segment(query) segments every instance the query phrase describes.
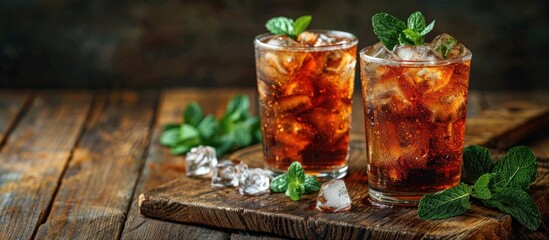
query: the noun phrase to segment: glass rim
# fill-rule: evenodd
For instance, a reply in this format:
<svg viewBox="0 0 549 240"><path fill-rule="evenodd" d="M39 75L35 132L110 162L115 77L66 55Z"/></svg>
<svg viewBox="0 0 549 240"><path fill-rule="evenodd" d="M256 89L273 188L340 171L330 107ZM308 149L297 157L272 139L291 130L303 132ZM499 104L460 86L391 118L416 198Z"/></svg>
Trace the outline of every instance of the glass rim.
<svg viewBox="0 0 549 240"><path fill-rule="evenodd" d="M269 33L264 33L257 35L254 39L254 46L273 50L286 51L311 52L324 51L344 49L352 47L358 45L358 38L352 33L335 30L310 29L306 31L310 32L317 33L326 33L347 38L352 41L340 44L320 46L292 46L288 47L282 46L275 46L267 44L261 41L262 39L276 35Z"/></svg>
<svg viewBox="0 0 549 240"><path fill-rule="evenodd" d="M419 65L424 66L438 66L445 65L467 61L472 58L472 53L469 49L465 48L466 51L464 55L462 56L447 59L431 60L396 60L379 58L370 56L366 54L366 50L367 50L375 46L374 45L363 48L359 52L360 58L366 61L372 62L389 65L396 65L415 66Z"/></svg>

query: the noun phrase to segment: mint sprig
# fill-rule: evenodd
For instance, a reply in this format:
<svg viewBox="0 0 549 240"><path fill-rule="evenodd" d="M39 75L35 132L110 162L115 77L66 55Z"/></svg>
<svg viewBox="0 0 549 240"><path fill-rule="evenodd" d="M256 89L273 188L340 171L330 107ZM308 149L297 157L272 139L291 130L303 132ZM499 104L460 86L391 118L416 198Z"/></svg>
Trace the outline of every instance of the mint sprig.
<svg viewBox="0 0 549 240"><path fill-rule="evenodd" d="M292 19L284 17L275 17L268 20L265 26L270 33L277 35L284 34L293 38L296 39L299 34L306 30L312 20L312 16L308 15L298 17L295 21Z"/></svg>
<svg viewBox="0 0 549 240"><path fill-rule="evenodd" d="M386 13L377 13L372 18L372 24L374 32L385 46L391 51L397 45L416 45L420 46L425 44L424 37L433 29L435 21L426 26L425 19L421 12L417 11L410 15L406 23L391 15Z"/></svg>
<svg viewBox="0 0 549 240"><path fill-rule="evenodd" d="M170 147L171 153L175 155L180 155L189 152L191 148L201 145L207 145L215 148L217 156L220 157L227 152L251 145L262 141L259 119L258 116L251 116L250 111L250 101L248 97L243 95L233 97L229 102L225 113L219 121L212 114L205 116L202 109L195 101L187 105L183 112L183 123L179 124L166 124L159 141L162 145Z"/></svg>
<svg viewBox="0 0 549 240"><path fill-rule="evenodd" d="M275 193L279 192L283 192L294 201L300 200L302 195L318 191L320 190L320 184L315 177L304 173L302 166L299 162L293 162L289 167L287 173L280 175L276 177L271 181L270 190Z"/></svg>
<svg viewBox="0 0 549 240"><path fill-rule="evenodd" d="M467 175L468 181L475 181L472 187L462 182L457 186L438 193L425 195L421 200L418 207L418 214L420 219L441 219L459 215L469 210L469 197L480 200L486 206L496 208L505 213L509 214L530 230L535 230L539 227L541 220L539 210L534 201L526 192L530 184L535 181L537 164L534 154L527 147L519 146L511 148L506 155L499 159L493 167L488 149L478 146L471 146L464 149L464 171Z"/></svg>

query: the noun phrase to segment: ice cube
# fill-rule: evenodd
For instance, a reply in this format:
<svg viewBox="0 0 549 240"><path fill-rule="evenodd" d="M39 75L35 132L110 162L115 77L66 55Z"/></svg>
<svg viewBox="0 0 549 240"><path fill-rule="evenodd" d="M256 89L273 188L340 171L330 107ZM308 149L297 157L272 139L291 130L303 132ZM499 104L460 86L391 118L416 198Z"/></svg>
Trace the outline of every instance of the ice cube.
<svg viewBox="0 0 549 240"><path fill-rule="evenodd" d="M312 46L314 46L317 41L318 37L319 39L319 34L317 33L315 33L304 31L297 36L297 41L302 44Z"/></svg>
<svg viewBox="0 0 549 240"><path fill-rule="evenodd" d="M355 57L349 53L344 51L331 51L327 56L325 65L326 69L325 70L329 73L340 75L345 75L346 72L352 72L354 73L356 61Z"/></svg>
<svg viewBox="0 0 549 240"><path fill-rule="evenodd" d="M216 164L217 166L217 161L216 152L214 148L209 146L199 146L191 149L186 155L186 175L190 177L194 176L201 177L211 177L213 174L213 169Z"/></svg>
<svg viewBox="0 0 549 240"><path fill-rule="evenodd" d="M327 213L333 213L348 210L351 208L351 200L348 194L347 189L343 180L338 179L334 179L329 181L322 184L317 200L317 209Z"/></svg>
<svg viewBox="0 0 549 240"><path fill-rule="evenodd" d="M240 177L239 182L240 188L239 186L239 191L241 195L258 195L266 193L269 193L270 177L269 173L262 169L258 168L254 168L243 172Z"/></svg>
<svg viewBox="0 0 549 240"><path fill-rule="evenodd" d="M446 33L443 33L434 38L427 46L434 50L440 58L445 58L443 54L447 54L447 58L452 58L459 57L465 55L467 51L465 47L454 38Z"/></svg>
<svg viewBox="0 0 549 240"><path fill-rule="evenodd" d="M337 45L347 43L350 41L348 39L331 35L325 34L320 33L314 45L315 46L320 46Z"/></svg>
<svg viewBox="0 0 549 240"><path fill-rule="evenodd" d="M304 59L307 54L284 51L278 51L260 50L255 54L258 54L257 59L257 64L258 78L270 85L275 86L282 86L295 77L302 65Z"/></svg>
<svg viewBox="0 0 549 240"><path fill-rule="evenodd" d="M429 127L424 124L415 122L414 120L403 120L396 123L385 122L383 123L378 123L373 137L375 141L373 141L375 150L377 153L375 162L377 166L398 168L401 167L409 167L420 168L425 167L428 159L428 153L429 145L428 138L430 131ZM386 136L391 136L390 138Z"/></svg>
<svg viewBox="0 0 549 240"><path fill-rule="evenodd" d="M233 160L222 160L215 166L214 170L214 174L212 178L211 185L215 187L238 186L240 177L243 172L248 171L248 166L244 163L239 161Z"/></svg>
<svg viewBox="0 0 549 240"><path fill-rule="evenodd" d="M306 123L297 121L295 116L291 116L287 117L278 119L276 132L274 134L274 138L276 142L275 146L279 146L272 148L273 153L278 156L284 156L290 159L300 159L301 157L300 152L304 150L310 143L311 140L315 133L313 127Z"/></svg>
<svg viewBox="0 0 549 240"><path fill-rule="evenodd" d="M407 61L433 61L441 59L436 52L432 50L429 46L417 46L407 45L404 45L400 46L396 46L394 52L400 59Z"/></svg>
<svg viewBox="0 0 549 240"><path fill-rule="evenodd" d="M300 43L291 38L285 35L275 35L277 36L273 36L267 43L269 45L284 47L295 46L300 46Z"/></svg>
<svg viewBox="0 0 549 240"><path fill-rule="evenodd" d="M313 107L312 98L306 95L292 95L294 96L281 97L278 101L278 110L281 112L291 112L296 113L305 111L310 109Z"/></svg>
<svg viewBox="0 0 549 240"><path fill-rule="evenodd" d="M349 133L350 114L343 112L338 112L337 110L333 109L314 108L310 113L304 115L304 119L314 127L317 133L317 137L320 137L324 143L333 144L345 135ZM345 107L342 107L342 111L346 111Z"/></svg>
<svg viewBox="0 0 549 240"><path fill-rule="evenodd" d="M366 50L365 54L372 57L377 58L393 60L400 60L400 58L394 53L386 48L384 44L380 42L378 42L371 47L366 49Z"/></svg>
<svg viewBox="0 0 549 240"><path fill-rule="evenodd" d="M459 119L465 116L466 112L466 97L462 94L450 91L449 93L443 94L429 94L425 96L424 104L427 109L431 111L432 115L432 122L438 122L445 123L454 121Z"/></svg>
<svg viewBox="0 0 549 240"><path fill-rule="evenodd" d="M408 99L404 92L400 87L397 78L393 79L388 79L382 82L377 83L371 88L367 89L366 98L367 102L372 104L376 111L381 112L385 112L398 115L404 115L413 114L414 106Z"/></svg>
<svg viewBox="0 0 549 240"><path fill-rule="evenodd" d="M443 89L449 82L452 76L453 68L452 66L438 66L434 67L412 68L404 69L402 77L420 89L422 93L428 93L434 91L439 91Z"/></svg>

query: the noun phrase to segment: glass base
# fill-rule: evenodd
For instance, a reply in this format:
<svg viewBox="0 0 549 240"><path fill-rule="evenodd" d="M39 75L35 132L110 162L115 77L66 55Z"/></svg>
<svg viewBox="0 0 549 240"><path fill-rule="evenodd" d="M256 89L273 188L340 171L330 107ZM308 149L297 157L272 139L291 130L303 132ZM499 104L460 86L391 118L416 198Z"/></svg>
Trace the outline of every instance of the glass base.
<svg viewBox="0 0 549 240"><path fill-rule="evenodd" d="M322 181L327 181L333 179L340 179L346 176L348 171L348 166L346 165L339 168L337 168L326 170L319 171L309 170L305 170L306 174L312 175ZM283 174L287 172L287 170L282 170L271 167L267 165L266 164L265 169L273 176L277 176L281 174Z"/></svg>
<svg viewBox="0 0 549 240"><path fill-rule="evenodd" d="M417 193L403 192L398 192L386 190L381 190L375 187L369 186L369 198L374 201L378 203L389 205L400 206L407 206L414 207L418 205L422 197L426 194L432 194L429 192L421 192Z"/></svg>

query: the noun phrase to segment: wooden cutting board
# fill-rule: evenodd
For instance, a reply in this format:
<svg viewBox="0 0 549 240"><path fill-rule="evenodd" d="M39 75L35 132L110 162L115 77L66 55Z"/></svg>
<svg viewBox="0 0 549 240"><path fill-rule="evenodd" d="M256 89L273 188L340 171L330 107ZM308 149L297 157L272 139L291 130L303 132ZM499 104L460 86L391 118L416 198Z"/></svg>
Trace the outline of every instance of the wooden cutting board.
<svg viewBox="0 0 549 240"><path fill-rule="evenodd" d="M352 210L345 212L328 214L315 210L317 194L305 195L299 202L292 202L283 194L267 194L259 196L241 196L235 188L211 188L208 179L180 178L140 195L139 200L139 208L141 213L147 216L167 220L240 230L268 233L286 237L305 239L352 239L356 238L405 239L431 238L436 239L496 239L512 237L524 229L509 216L476 203L463 215L449 219L432 221L418 219L416 208L373 206L368 199L364 136L360 134L352 135L348 175L345 180L352 202ZM475 119L467 119L466 144L479 144L494 147L508 147L521 138L538 129L546 126L549 121L549 110L545 107L537 109L501 109L484 113ZM539 159L538 176L531 189L530 193L541 211L543 220L546 225L549 213L549 159ZM233 153L230 158L243 161L252 167L263 167L261 145L256 145ZM506 136L510 134L514 134L514 139Z"/></svg>

